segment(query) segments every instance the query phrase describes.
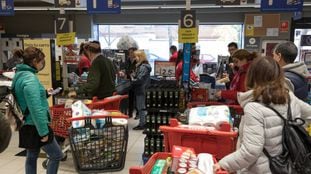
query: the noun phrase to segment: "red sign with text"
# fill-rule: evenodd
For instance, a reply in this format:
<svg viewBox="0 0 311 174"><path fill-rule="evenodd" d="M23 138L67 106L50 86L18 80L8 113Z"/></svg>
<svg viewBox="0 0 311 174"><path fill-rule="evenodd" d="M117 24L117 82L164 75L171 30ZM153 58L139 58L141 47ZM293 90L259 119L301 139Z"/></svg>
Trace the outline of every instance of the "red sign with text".
<svg viewBox="0 0 311 174"><path fill-rule="evenodd" d="M289 30L289 21L281 21L280 24L280 32L288 32Z"/></svg>

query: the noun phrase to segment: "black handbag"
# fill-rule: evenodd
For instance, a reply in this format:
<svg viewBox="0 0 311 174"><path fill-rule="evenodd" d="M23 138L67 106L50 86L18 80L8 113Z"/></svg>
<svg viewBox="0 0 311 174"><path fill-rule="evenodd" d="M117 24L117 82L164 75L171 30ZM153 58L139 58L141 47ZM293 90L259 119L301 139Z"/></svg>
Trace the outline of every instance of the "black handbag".
<svg viewBox="0 0 311 174"><path fill-rule="evenodd" d="M52 142L54 138L54 134L52 129L49 127L48 141L46 142L41 142L41 138L35 126L33 125L23 125L19 131L19 146L20 148L33 149L37 149L42 147L43 146Z"/></svg>
<svg viewBox="0 0 311 174"><path fill-rule="evenodd" d="M131 86L131 81L129 80L124 80L122 81L116 86L116 90L117 94L121 95L128 94L130 90L132 85Z"/></svg>

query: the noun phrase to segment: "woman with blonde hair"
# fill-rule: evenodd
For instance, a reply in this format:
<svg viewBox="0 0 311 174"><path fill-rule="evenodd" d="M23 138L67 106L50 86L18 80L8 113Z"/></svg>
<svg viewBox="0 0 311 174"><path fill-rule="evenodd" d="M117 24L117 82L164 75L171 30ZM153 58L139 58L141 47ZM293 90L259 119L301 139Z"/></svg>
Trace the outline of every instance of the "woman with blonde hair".
<svg viewBox="0 0 311 174"><path fill-rule="evenodd" d="M147 85L149 84L150 78L151 67L147 59L147 57L144 51L140 50L134 52L134 54L137 64L136 62L136 67L135 72L131 74L132 88L134 91L134 95L136 98L136 106L139 118L139 125L133 128L135 130L143 130L145 125L145 118L147 114L145 106L145 90Z"/></svg>
<svg viewBox="0 0 311 174"><path fill-rule="evenodd" d="M245 85L246 73L252 61L257 57L257 53L255 52L251 53L244 49L239 49L232 54L233 62L235 69L239 69L238 70L235 74L230 84L230 89L228 90L223 90L216 93L216 96L219 98L231 100L235 103L237 102L237 92L245 92L246 90Z"/></svg>

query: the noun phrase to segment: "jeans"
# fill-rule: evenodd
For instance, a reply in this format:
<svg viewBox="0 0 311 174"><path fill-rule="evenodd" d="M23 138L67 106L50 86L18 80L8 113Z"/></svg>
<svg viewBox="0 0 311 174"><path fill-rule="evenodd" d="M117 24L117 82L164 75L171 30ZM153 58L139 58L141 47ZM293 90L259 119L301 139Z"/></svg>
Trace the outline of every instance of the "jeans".
<svg viewBox="0 0 311 174"><path fill-rule="evenodd" d="M56 141L54 136L54 140L50 143L43 146L42 147L43 150L47 153L49 161L48 160L47 169L47 174L57 174L58 169L59 165L59 161L63 158L63 154L60 147ZM40 149L27 149L26 164L25 166L26 174L36 174L37 172L37 159L40 152Z"/></svg>
<svg viewBox="0 0 311 174"><path fill-rule="evenodd" d="M139 126L144 126L145 124L145 118L147 114L145 104L145 96L143 95L137 95L136 98L136 106L139 117Z"/></svg>

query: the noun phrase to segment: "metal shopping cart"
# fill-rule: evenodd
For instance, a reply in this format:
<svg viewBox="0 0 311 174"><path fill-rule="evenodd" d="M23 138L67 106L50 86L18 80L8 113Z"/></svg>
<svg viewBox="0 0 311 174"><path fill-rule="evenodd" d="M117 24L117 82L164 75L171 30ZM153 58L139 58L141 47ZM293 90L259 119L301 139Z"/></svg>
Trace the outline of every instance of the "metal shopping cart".
<svg viewBox="0 0 311 174"><path fill-rule="evenodd" d="M70 148L69 141L68 144L65 140L69 137L69 133L68 131L71 126L71 122L69 120L72 116L72 109L70 108L65 108L65 105L56 105L52 107L50 107L51 121L50 126L52 129L56 138L58 143L62 146L62 150L65 155L63 159L62 158L63 161L67 159L67 152ZM97 97L94 97L91 104L87 106L91 109L96 109L115 110L119 110L121 101L129 96L125 95L115 95L110 97L105 98L102 100L98 100ZM47 167L48 159L44 161L43 160L42 167L46 169Z"/></svg>
<svg viewBox="0 0 311 174"><path fill-rule="evenodd" d="M128 129L127 124L121 124L117 125L113 123L112 117L116 118L116 116L110 115L104 116L93 116L85 117L71 118L70 121L80 121L84 122L84 126L76 128L70 128L69 132L69 136L70 144L74 161L75 167L78 173L90 173L108 172L119 171L124 168L127 149L128 135ZM100 124L94 124L94 120L100 120L105 122L104 125ZM117 118L128 118L127 116L123 115L119 115Z"/></svg>

